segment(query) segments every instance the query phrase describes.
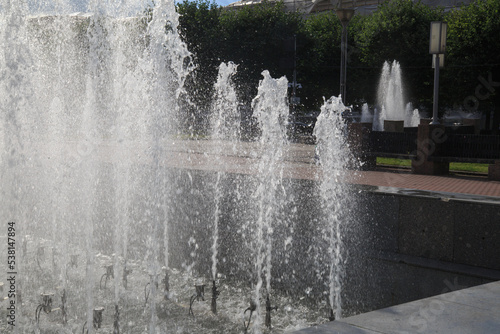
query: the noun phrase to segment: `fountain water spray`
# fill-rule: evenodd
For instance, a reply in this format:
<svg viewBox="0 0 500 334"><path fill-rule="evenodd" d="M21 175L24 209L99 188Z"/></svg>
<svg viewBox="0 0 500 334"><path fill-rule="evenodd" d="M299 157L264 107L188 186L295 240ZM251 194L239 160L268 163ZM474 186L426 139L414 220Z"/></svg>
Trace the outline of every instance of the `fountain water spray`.
<svg viewBox="0 0 500 334"><path fill-rule="evenodd" d="M214 102L212 107L211 130L211 134L212 140L224 143L230 143L230 152L222 152L227 145L222 144L217 146L216 154L220 156L224 154L237 154L237 143L240 137L240 117L238 109L238 102L235 89L232 80L236 72L237 66L233 63L220 63L218 77L215 87ZM224 172L218 171L215 177L215 181L213 186L214 198L212 246L211 245L212 257L212 266L211 271L213 284L212 305L212 312L216 314L216 302L219 292L216 286L217 274L219 231L219 222L221 214L221 200L224 195L224 189L222 184L224 180Z"/></svg>
<svg viewBox="0 0 500 334"><path fill-rule="evenodd" d="M269 295L271 288L271 259L273 240L273 231L278 222L278 210L281 206L279 192L283 187L283 160L288 144L286 131L289 113L289 107L287 103L287 96L288 82L285 77L278 79L273 79L267 70L262 73L263 77L259 85L257 97L253 101L253 114L261 127L260 148L262 156L259 164L257 176L259 179L256 191L254 195L257 201L256 234L256 272L257 280L254 291L254 302L256 306L257 318L253 327L255 333L260 333L260 327L262 323L262 314L260 304L261 289L265 280L265 289Z"/></svg>
<svg viewBox="0 0 500 334"><path fill-rule="evenodd" d="M20 274L17 284L17 317L20 330L38 332L32 318L38 304L38 294L53 285L62 287L66 292L61 310L69 328L80 328L86 320L84 331L94 334L101 325L101 332L148 333L170 332L181 326L195 326L193 332L222 332L217 328L198 328L201 322L173 318L182 301L191 297L191 272L212 277L212 313L218 312L217 319L241 329L241 310L247 306L241 300L241 293L252 295L250 320L244 326L257 334L271 325L270 317L276 303L283 305L279 291L271 289L275 282L285 285L300 277L283 258L292 263L302 261L300 243L294 240L297 229L282 218L287 205L295 205L283 179L283 167L288 146L286 131L288 115L286 78L272 79L266 71L252 108L262 132L259 142L239 142L241 119L232 78L236 71L236 64L221 64L214 105L211 141L183 141L184 135L191 130L187 124L184 83L192 68L190 55L177 33L178 18L173 1L156 1L152 7L135 17L127 17L137 1L101 2L91 1L87 13L72 14L71 0L45 1L52 14L29 15L24 3L4 0L1 14L0 95L3 99L0 116L0 167L1 217L15 222L18 229ZM225 162L256 161L248 175L233 173L232 166L214 158L215 173L188 170L188 165L175 165L186 156L190 159L224 156ZM228 301L231 284L245 283L252 274L253 285L234 292L236 305ZM59 321L43 322L42 326L52 326L48 331L61 331L64 325ZM211 306L200 303L197 318L206 318ZM202 147L206 142L209 149L193 154L186 147ZM283 249L277 235L282 230L288 231ZM177 271L186 260L192 260L187 273ZM275 311L272 322L277 331L281 319ZM160 288L170 297L158 299ZM230 279L221 283L219 270ZM102 282L111 289L95 289ZM146 306L138 301L145 292ZM6 323L0 319L0 332ZM100 270L106 265L106 275Z"/></svg>
<svg viewBox="0 0 500 334"><path fill-rule="evenodd" d="M420 114L418 109L414 108L413 109L413 105L410 101L406 104L405 113L405 117L406 115L405 122L405 127L416 127L419 125L420 121Z"/></svg>
<svg viewBox="0 0 500 334"><path fill-rule="evenodd" d="M372 123L373 121L373 116L370 111L367 103L362 104L361 120L359 120L363 123Z"/></svg>
<svg viewBox="0 0 500 334"><path fill-rule="evenodd" d="M385 61L383 67L378 89L377 96L377 103L380 107L380 113L376 130L383 131L384 120L404 120L404 113L405 109L403 93L402 81L400 65L397 61L393 61L392 65Z"/></svg>
<svg viewBox="0 0 500 334"><path fill-rule="evenodd" d="M329 302L332 313L337 320L342 317L342 292L345 261L345 250L343 246L343 232L345 228L346 214L351 209L345 190L348 173L346 169L354 164L349 148L345 131L345 123L341 113L346 109L340 98L332 97L323 104L314 129L314 135L317 141L317 151L322 171L319 190L322 203L324 234L328 239L328 256L330 261L329 280Z"/></svg>

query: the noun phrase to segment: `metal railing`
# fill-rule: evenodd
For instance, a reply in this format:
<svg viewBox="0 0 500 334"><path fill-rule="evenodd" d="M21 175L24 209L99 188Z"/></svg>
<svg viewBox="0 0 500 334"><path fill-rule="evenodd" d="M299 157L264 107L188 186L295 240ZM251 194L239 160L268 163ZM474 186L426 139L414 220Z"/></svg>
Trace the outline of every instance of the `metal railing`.
<svg viewBox="0 0 500 334"><path fill-rule="evenodd" d="M395 156L410 157L416 155L417 149L417 133L405 132L384 132L373 131L369 133L368 147L364 148L369 151L372 155L375 154L379 156Z"/></svg>
<svg viewBox="0 0 500 334"><path fill-rule="evenodd" d="M446 140L440 145L439 154L435 155L438 157L450 157L475 160L495 160L500 159L500 136L494 135L457 134L446 134Z"/></svg>

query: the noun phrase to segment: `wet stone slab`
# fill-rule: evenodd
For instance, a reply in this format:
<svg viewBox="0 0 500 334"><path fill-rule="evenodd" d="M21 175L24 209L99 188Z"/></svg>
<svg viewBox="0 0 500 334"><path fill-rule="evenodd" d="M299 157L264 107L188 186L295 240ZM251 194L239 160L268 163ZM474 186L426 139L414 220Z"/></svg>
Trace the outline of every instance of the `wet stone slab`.
<svg viewBox="0 0 500 334"><path fill-rule="evenodd" d="M500 290L500 281L460 290L383 309L339 320L322 325L301 330L293 333L299 334L366 333L493 333L500 332Z"/></svg>

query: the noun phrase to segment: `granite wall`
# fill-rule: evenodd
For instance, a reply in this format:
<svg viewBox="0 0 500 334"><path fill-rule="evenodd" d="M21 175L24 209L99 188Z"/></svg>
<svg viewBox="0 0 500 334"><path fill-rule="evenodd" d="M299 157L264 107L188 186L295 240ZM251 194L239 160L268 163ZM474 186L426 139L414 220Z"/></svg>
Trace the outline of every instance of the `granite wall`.
<svg viewBox="0 0 500 334"><path fill-rule="evenodd" d="M342 219L345 267L343 281L343 299L346 314L358 313L426 297L453 290L489 282L500 278L500 202L490 198L471 198L441 194L420 192L409 193L363 186L348 186L345 194L351 198ZM272 267L273 287L291 293L303 295L314 300L326 300L328 293L329 258L326 219L321 213L316 182L311 180L286 179L276 196L280 198L274 225L272 251ZM209 277L211 261L212 219L209 213L213 210L213 190L211 181L215 176L215 172L178 170L176 189L185 197L183 202L176 201L175 216L184 218L172 222L170 243L175 249L170 262L175 266L192 268L198 275ZM250 285L255 279L255 224L254 219L255 199L253 191L256 179L252 175L226 174L222 179L221 210L219 224L219 272L231 279L247 281Z"/></svg>

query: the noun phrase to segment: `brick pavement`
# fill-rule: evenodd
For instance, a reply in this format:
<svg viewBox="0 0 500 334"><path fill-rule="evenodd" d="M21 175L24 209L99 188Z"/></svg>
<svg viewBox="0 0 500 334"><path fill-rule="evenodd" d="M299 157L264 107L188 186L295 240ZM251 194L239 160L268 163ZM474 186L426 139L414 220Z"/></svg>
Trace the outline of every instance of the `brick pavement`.
<svg viewBox="0 0 500 334"><path fill-rule="evenodd" d="M489 181L486 176L460 176L456 175L442 176L435 176L411 174L409 170L386 169L374 171L348 171L346 177L348 183L373 186L406 189L411 189L435 192L443 192L463 194L500 197L500 181ZM220 149L221 144L208 141L197 142L193 141L184 144L183 150L178 151L179 157L188 154L190 159L182 159L184 167L190 164L197 169L223 170L236 173L253 174L259 159L257 155L248 154L256 149L257 143L241 143L238 152L245 152L241 154L223 154L219 152L228 152L230 148ZM286 163L284 177L303 179L316 179L321 172L321 167L314 164L314 146L303 144L291 144L285 159Z"/></svg>
<svg viewBox="0 0 500 334"><path fill-rule="evenodd" d="M351 182L357 184L363 184L367 185L419 190L441 192L468 194L475 195L500 197L500 181L491 181L484 177L444 176L436 176L412 174L406 171L399 172L375 171L364 171L358 173Z"/></svg>
<svg viewBox="0 0 500 334"><path fill-rule="evenodd" d="M161 162L168 167L228 172L232 173L255 174L263 148L257 143L242 142L236 143L206 140L177 140L163 143L167 150L165 160ZM386 170L373 171L346 171L346 183L402 189L411 189L435 192L441 192L500 197L500 181L490 181L485 177L443 176L431 176L411 174L408 170ZM285 159L285 166L283 176L291 178L316 180L321 174L321 166L317 166L314 161L314 145L290 144ZM131 160L140 160L145 163L150 158L147 153L148 148L138 145L126 148ZM119 147L103 144L95 149L99 152L98 156L105 160L113 156L112 152L116 151Z"/></svg>

